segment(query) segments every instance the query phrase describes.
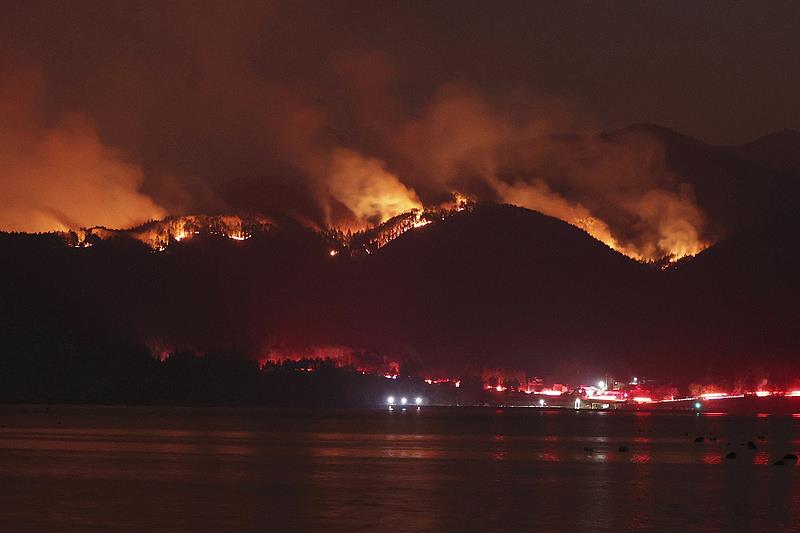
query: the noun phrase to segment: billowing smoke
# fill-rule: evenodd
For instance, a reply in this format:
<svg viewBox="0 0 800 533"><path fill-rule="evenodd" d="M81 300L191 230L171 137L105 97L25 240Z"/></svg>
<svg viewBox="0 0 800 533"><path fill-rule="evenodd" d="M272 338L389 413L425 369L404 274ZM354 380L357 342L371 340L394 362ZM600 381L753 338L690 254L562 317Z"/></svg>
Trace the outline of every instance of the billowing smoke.
<svg viewBox="0 0 800 533"><path fill-rule="evenodd" d="M540 212L547 215L567 221L581 228L613 248L617 249L619 245L606 223L592 216L591 212L580 203L572 204L550 189L546 182L540 179L527 182L509 184L495 180L494 185L499 195L504 201L514 205L523 206Z"/></svg>
<svg viewBox="0 0 800 533"><path fill-rule="evenodd" d="M130 227L152 218L161 218L167 213L151 199L138 191L144 178L141 168L124 160L120 152L103 145L91 123L82 114L61 115L55 125L45 125L37 120L39 76L34 70L20 74L0 89L0 113L3 117L0 130L0 228L33 232L101 225L113 227Z"/></svg>
<svg viewBox="0 0 800 533"><path fill-rule="evenodd" d="M708 245L706 216L694 200L691 187L667 168L664 149L659 140L647 133L633 130L621 132L613 138L594 135L561 135L556 124L572 123L567 117L556 116L546 110L539 116L520 118L491 104L480 94L470 90L448 88L436 97L419 119L407 124L398 142L399 148L415 174L446 188L470 191L479 196L494 194L502 201L536 210L582 228L600 240L634 258L648 260L697 254Z"/></svg>
<svg viewBox="0 0 800 533"><path fill-rule="evenodd" d="M360 223L367 225L376 225L397 215L422 206L415 192L401 182L399 178L386 170L385 163L379 160L366 158L352 150L339 148L332 152L329 173L326 180L327 190L332 198L347 207Z"/></svg>
<svg viewBox="0 0 800 533"><path fill-rule="evenodd" d="M381 48L381 43L346 39L336 26L343 12L314 14L290 5L237 4L225 9L176 3L169 8L120 5L108 11L40 5L21 7L0 26L8 48L26 60L3 70L11 84L2 94L4 122L0 126L0 230L40 231L99 225L124 227L169 214L253 211L266 215L289 214L316 225L359 229L423 205L437 205L456 190L476 198L514 203L565 220L633 258L649 260L695 254L709 244L708 221L692 195L692 187L667 168L662 142L644 132L630 131L609 138L596 135L597 124L565 99L542 95L528 85L507 90L488 90L466 82L448 83L441 72L428 81L422 56L414 63ZM42 79L26 83L30 69L19 65L34 65ZM305 31L280 32L287 26Z"/></svg>

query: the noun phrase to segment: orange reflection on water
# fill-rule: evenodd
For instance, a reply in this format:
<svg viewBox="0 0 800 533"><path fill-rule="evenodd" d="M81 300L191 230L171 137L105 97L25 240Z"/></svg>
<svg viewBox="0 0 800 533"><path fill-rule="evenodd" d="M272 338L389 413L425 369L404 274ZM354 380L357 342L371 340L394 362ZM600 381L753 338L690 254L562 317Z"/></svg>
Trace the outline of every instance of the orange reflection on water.
<svg viewBox="0 0 800 533"><path fill-rule="evenodd" d="M440 457L441 453L437 451L425 448L414 448L412 449L389 449L383 450L382 456L390 458L413 459L434 459Z"/></svg>
<svg viewBox="0 0 800 533"><path fill-rule="evenodd" d="M702 462L705 464L719 464L723 461L721 455L712 453L707 453L702 456Z"/></svg>
<svg viewBox="0 0 800 533"><path fill-rule="evenodd" d="M560 456L556 453L550 452L542 452L537 455L538 459L545 462L560 462L561 460Z"/></svg>
<svg viewBox="0 0 800 533"><path fill-rule="evenodd" d="M312 456L321 457L337 458L346 457L351 455L347 449L340 447L328 447L324 448L315 448L310 451Z"/></svg>
<svg viewBox="0 0 800 533"><path fill-rule="evenodd" d="M757 452L754 456L753 460L753 464L764 465L770 465L769 454L766 452Z"/></svg>
<svg viewBox="0 0 800 533"><path fill-rule="evenodd" d="M631 462L639 464L645 463L649 463L652 458L651 454L639 453L631 455Z"/></svg>

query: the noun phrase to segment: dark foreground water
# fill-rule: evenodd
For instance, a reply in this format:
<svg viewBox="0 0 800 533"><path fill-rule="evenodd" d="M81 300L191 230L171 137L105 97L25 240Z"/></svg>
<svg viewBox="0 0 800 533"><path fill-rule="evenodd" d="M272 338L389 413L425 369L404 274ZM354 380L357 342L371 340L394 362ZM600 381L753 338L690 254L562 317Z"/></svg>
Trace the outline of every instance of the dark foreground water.
<svg viewBox="0 0 800 533"><path fill-rule="evenodd" d="M606 531L611 529L669 531L800 531L800 470L796 465L772 466L787 453L800 451L800 418L789 416L734 417L685 414L610 413L511 409L458 409L315 411L156 408L0 406L0 530L13 532L30 530L299 531ZM724 459L728 451L736 451L737 459ZM693 443L698 434L706 437L704 444ZM739 444L755 441L756 451ZM630 452L617 451L624 444Z"/></svg>

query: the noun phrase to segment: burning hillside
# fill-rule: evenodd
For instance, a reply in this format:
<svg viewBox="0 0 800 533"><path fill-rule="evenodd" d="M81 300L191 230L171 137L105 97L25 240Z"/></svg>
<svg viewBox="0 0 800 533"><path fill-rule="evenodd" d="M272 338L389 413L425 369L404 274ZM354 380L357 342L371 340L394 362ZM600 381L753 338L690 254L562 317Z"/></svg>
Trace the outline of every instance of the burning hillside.
<svg viewBox="0 0 800 533"><path fill-rule="evenodd" d="M397 215L374 227L353 233L346 233L336 230L329 232L330 237L339 246L347 250L352 255L372 254L392 241L410 230L443 220L457 213L473 210L475 203L461 195L455 192L453 202L434 208L416 209Z"/></svg>
<svg viewBox="0 0 800 533"><path fill-rule="evenodd" d="M185 215L151 221L131 229L111 229L103 227L82 228L59 233L70 247L89 248L98 241L118 237L129 237L145 244L155 251L163 251L171 244L200 236L215 235L239 241L247 240L255 234L267 232L276 226L273 221L263 216L245 217L230 215ZM463 211L471 210L475 203L456 193L454 202L438 207L426 209L413 209L395 216L376 226L358 232L345 232L336 228L323 232L333 248L331 256L345 250L350 255L371 254L409 230L421 227Z"/></svg>
<svg viewBox="0 0 800 533"><path fill-rule="evenodd" d="M130 229L110 229L103 227L84 228L61 233L68 245L81 248L91 247L97 241L115 237L126 236L141 242L157 251L164 251L170 244L201 235L215 235L239 241L248 239L255 233L268 231L273 225L272 221L264 217L189 215L190 216L169 217L162 220L152 221Z"/></svg>
<svg viewBox="0 0 800 533"><path fill-rule="evenodd" d="M172 244L189 239L206 236L218 236L238 241L244 241L257 234L267 232L277 227L271 219L261 216L242 217L233 215L185 215L151 221L129 229L111 229L104 227L92 227L60 232L67 245L77 248L88 248L100 241L118 237L128 237L143 243L155 251L164 251ZM456 192L453 201L434 207L406 211L372 227L355 232L332 228L321 232L330 246L329 255L335 256L342 252L351 256L371 255L408 231L442 221L462 212L471 212L477 203ZM617 242L605 231L594 231L605 227L579 218L570 224L581 229L610 248L637 261L665 269L682 259L696 255L705 248L678 249L673 253L657 259L649 259L619 247Z"/></svg>

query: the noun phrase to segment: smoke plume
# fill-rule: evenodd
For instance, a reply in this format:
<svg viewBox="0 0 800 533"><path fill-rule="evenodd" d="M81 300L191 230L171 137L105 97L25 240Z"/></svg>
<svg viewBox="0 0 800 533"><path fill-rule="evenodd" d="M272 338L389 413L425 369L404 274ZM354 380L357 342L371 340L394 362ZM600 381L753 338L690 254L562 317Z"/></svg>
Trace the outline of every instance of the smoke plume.
<svg viewBox="0 0 800 533"><path fill-rule="evenodd" d="M573 118L541 108L538 115L526 116L515 109L505 110L499 105L493 106L482 94L470 89L447 87L438 94L419 118L407 124L397 143L400 153L416 176L422 176L439 187L467 191L479 197L495 195L499 200L542 212L582 228L611 247L639 260L654 260L666 257L677 258L697 253L709 245L706 216L694 200L691 186L667 168L664 145L654 136L644 131L624 131L612 137L589 134L564 136L559 128L576 123Z"/></svg>
<svg viewBox="0 0 800 533"><path fill-rule="evenodd" d="M332 198L346 206L360 223L368 225L379 224L397 215L422 206L414 191L404 185L397 177L386 170L383 161L365 158L356 152L346 149L335 149L331 156L331 165L327 180L327 188Z"/></svg>
<svg viewBox="0 0 800 533"><path fill-rule="evenodd" d="M35 71L19 74L0 90L0 103L4 120L0 127L0 228L32 232L59 230L95 225L115 227L129 227L149 219L163 217L167 213L151 199L137 191L145 178L140 167L124 160L118 151L103 145L91 123L82 114L61 115L56 125L48 126L37 121L36 112L39 76Z"/></svg>

